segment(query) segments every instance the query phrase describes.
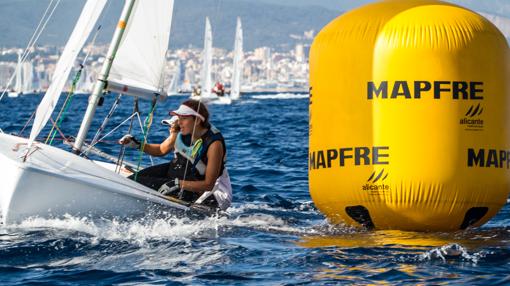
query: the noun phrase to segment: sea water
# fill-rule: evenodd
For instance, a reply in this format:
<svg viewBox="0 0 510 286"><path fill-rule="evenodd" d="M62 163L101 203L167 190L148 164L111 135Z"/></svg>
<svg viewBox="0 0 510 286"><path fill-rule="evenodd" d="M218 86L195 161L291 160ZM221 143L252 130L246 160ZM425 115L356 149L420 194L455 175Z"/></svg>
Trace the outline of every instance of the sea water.
<svg viewBox="0 0 510 286"><path fill-rule="evenodd" d="M469 284L499 285L510 284L509 209L508 203L498 215L481 228L451 233L422 233L395 231L369 231L330 225L314 206L307 190L308 94L260 94L245 94L231 105L210 104L211 122L224 133L228 149L227 164L232 180L234 196L233 206L224 215L201 219L167 217L129 221L66 217L54 219L31 218L17 225L0 226L0 285L31 284L66 285L71 284L116 285L163 284L222 285L275 285L392 284L397 285L420 284ZM5 98L0 103L0 126L7 134L20 132L40 101L41 96L24 96L17 98ZM150 131L149 142L161 142L168 134L168 130L158 123L186 97L178 96L158 104ZM62 132L67 136L76 134L87 102L87 96L75 97L62 126ZM121 149L115 142L128 131L141 138L140 125L136 119L130 132L128 122L97 145L116 157ZM132 113L133 97L121 97L121 104L110 120L103 135L110 131ZM89 136L92 137L113 103L115 95L108 95L103 106L99 108ZM145 119L150 107L149 103L140 102L141 121ZM139 158L135 150L129 150L125 158L136 162ZM171 157L153 158L153 163L167 162ZM62 146L61 136L57 135L53 145ZM149 166L152 160L146 155L141 163ZM28 128L22 132L26 137L30 132Z"/></svg>

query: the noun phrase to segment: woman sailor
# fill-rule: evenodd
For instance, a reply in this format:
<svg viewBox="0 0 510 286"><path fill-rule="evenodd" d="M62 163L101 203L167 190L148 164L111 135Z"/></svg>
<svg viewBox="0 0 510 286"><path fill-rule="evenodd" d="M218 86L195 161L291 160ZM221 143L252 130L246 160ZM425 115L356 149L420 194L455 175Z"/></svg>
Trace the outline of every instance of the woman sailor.
<svg viewBox="0 0 510 286"><path fill-rule="evenodd" d="M172 119L162 121L163 124L170 125L170 136L160 144L145 144L143 149L145 153L155 156L163 156L174 150L175 157L171 162L149 167L139 172L136 177L136 181L151 188L156 189L164 195L174 196L187 201L225 209L230 206L232 198L232 192L230 180L225 164L226 156L226 147L224 139L219 130L209 123L209 112L204 103L196 100L185 100L178 109L170 112ZM119 143L140 149L140 144L133 136L128 134L120 139ZM130 178L135 179L134 174Z"/></svg>

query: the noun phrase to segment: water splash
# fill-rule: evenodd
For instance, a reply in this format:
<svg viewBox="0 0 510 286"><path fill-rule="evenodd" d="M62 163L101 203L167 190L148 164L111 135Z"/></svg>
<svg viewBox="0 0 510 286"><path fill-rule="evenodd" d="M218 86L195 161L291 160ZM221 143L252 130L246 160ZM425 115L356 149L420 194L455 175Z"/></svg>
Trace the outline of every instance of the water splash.
<svg viewBox="0 0 510 286"><path fill-rule="evenodd" d="M436 248L430 250L420 255L419 260L422 261L431 261L440 260L443 262L454 260L459 261L466 261L471 262L474 266L477 265L482 258L486 257L487 252L483 251L477 252L470 254L468 250L460 244L452 243Z"/></svg>
<svg viewBox="0 0 510 286"><path fill-rule="evenodd" d="M278 94L258 95L253 95L252 98L261 100L268 99L302 99L310 97L308 96L310 95L306 93L304 94L297 93L299 94L291 93L278 93Z"/></svg>

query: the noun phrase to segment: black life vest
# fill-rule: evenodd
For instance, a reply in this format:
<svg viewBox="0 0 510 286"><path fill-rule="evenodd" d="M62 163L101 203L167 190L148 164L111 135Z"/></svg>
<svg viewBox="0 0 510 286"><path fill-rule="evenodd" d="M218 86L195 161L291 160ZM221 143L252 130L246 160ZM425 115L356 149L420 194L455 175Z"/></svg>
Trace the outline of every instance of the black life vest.
<svg viewBox="0 0 510 286"><path fill-rule="evenodd" d="M208 163L207 152L211 144L216 141L220 141L223 147L224 154L224 158L226 157L226 145L223 137L219 130L212 126L191 147L191 135L182 135L179 131L175 144L175 156L170 165L169 172L169 176L192 181L201 180L205 180L205 169ZM221 176L225 167L225 159L223 158L219 176Z"/></svg>

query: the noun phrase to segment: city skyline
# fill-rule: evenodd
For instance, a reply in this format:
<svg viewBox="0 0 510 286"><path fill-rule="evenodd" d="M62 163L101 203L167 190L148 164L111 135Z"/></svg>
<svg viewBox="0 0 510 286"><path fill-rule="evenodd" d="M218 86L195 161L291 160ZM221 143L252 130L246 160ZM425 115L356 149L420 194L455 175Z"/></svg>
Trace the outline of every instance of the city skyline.
<svg viewBox="0 0 510 286"><path fill-rule="evenodd" d="M246 45L246 66L243 73L247 80L253 84L251 86L245 85L245 90L254 90L267 88L280 89L291 89L306 90L308 83L308 67L306 61L307 51L314 37L318 31L312 29L288 34L290 41L279 48L261 43L259 46ZM178 47L170 45L170 52L168 56L167 70L165 84L170 82L171 78L175 73L179 65L184 65L184 71L181 77L187 84L184 89L188 90L199 81L200 53L201 49L200 45L184 47ZM28 59L34 63L34 77L39 79L38 90L43 90L51 75L62 45L55 45L60 48L53 49L46 45L38 45L40 53ZM214 75L215 80L227 83L231 77L231 51L233 47L214 44L215 48ZM0 62L0 72L6 80L15 70L16 56L19 48L5 47L1 49ZM345 9L375 1L364 0L347 2L334 0L320 0L314 3L327 10L337 4ZM93 57L105 53L106 43L98 43L92 48L89 74L95 74L101 62L101 56ZM508 39L510 34L510 20L490 13L479 11L499 27ZM291 2L287 0L262 0L254 2L266 2L278 5L289 5L300 7L308 5L311 1L301 1ZM219 0L203 1L219 5L225 4L228 0ZM478 4L468 0L457 0L449 2L472 4ZM490 0L494 3L493 8L506 5L496 5L501 1L495 0ZM178 18L174 18L174 26L179 26ZM282 74L293 75L293 81L288 77L283 77ZM13 4L20 4L7 1L0 5ZM21 0L20 2L27 3L35 0ZM5 87L6 82L0 82L0 87ZM63 2L70 3L77 0L64 0ZM202 37L201 32L194 36ZM245 38L250 39L250 32ZM342 13L335 12L336 17ZM474 5L482 8L485 5Z"/></svg>
<svg viewBox="0 0 510 286"><path fill-rule="evenodd" d="M245 32L245 46L249 49L264 46L290 48L296 44L303 32L313 30L315 34L329 22L344 12L359 6L376 1L370 0L347 1L335 0L268 0L246 1L220 0L196 0L192 1L176 0L175 5L170 44L171 49L190 47L200 47L202 43L202 31L206 15L210 18L215 39L214 46L222 48L233 48L233 39L235 20L238 16L242 18ZM0 40L0 47L22 47L26 46L48 4L48 0L6 0L0 2L0 32L3 36ZM53 17L48 23L45 31L38 40L41 45L48 44L63 46L79 14L83 0L62 0L56 10ZM475 1L471 0L450 0L450 2L466 7L488 16L494 22L502 23L506 26L510 27L510 18L506 17L510 12L510 4L500 0ZM103 28L98 35L98 43L108 43L118 16L123 1L111 1L100 21ZM508 39L510 33L510 29L500 28Z"/></svg>

